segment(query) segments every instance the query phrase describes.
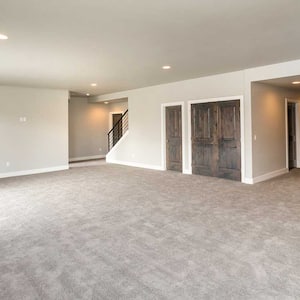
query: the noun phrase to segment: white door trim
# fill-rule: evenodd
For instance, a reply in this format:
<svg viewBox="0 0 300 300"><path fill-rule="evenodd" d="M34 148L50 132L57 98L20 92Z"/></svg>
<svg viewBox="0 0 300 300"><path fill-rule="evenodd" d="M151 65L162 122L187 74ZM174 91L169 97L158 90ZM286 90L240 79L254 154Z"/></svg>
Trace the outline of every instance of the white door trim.
<svg viewBox="0 0 300 300"><path fill-rule="evenodd" d="M113 120L113 115L116 114L124 114L124 111L112 111L114 112L109 112L109 132L112 128Z"/></svg>
<svg viewBox="0 0 300 300"><path fill-rule="evenodd" d="M192 152L191 129L191 105L193 104L200 103L219 102L224 101L239 100L240 102L240 122L241 144L241 182L244 183L249 183L249 182L245 177L245 134L244 130L245 126L244 121L245 123L244 108L244 98L241 94L237 96L226 97L210 98L206 99L192 100L188 101L188 164L187 169L190 174L192 173Z"/></svg>
<svg viewBox="0 0 300 300"><path fill-rule="evenodd" d="M161 161L162 169L166 171L166 123L165 125L166 119L165 113L166 111L166 107L175 106L181 106L181 113L182 117L181 121L182 125L182 173L186 173L185 159L186 155L185 136L185 109L184 102L168 102L170 103L165 103L161 104L161 120L162 124L161 129Z"/></svg>

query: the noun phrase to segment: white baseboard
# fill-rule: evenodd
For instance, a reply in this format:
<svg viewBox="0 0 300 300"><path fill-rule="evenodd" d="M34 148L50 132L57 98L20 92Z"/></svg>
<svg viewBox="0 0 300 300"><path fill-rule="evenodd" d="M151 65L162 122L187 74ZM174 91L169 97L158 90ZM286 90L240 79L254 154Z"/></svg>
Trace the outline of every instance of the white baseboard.
<svg viewBox="0 0 300 300"><path fill-rule="evenodd" d="M242 180L242 183L247 184L254 184L253 179L254 178L246 178L245 176Z"/></svg>
<svg viewBox="0 0 300 300"><path fill-rule="evenodd" d="M290 171L286 168L284 168L279 170L278 170L268 173L255 177L251 179L252 181L251 183L253 184L265 181L278 176L288 173Z"/></svg>
<svg viewBox="0 0 300 300"><path fill-rule="evenodd" d="M152 165L140 163L134 162L130 162L115 160L106 158L106 162L109 163L124 165L134 167L143 168L147 169L158 170L163 171L164 169L163 170L162 166Z"/></svg>
<svg viewBox="0 0 300 300"><path fill-rule="evenodd" d="M59 166L46 168L36 169L20 171L3 173L0 174L0 178L4 178L20 176L30 175L44 173L59 171L70 169L68 165L62 165L64 166Z"/></svg>
<svg viewBox="0 0 300 300"><path fill-rule="evenodd" d="M69 162L83 161L86 160L101 159L107 157L104 155L96 155L92 156L87 156L79 157L69 158Z"/></svg>
<svg viewBox="0 0 300 300"><path fill-rule="evenodd" d="M192 174L192 170L190 169L183 169L183 172L181 173L191 175Z"/></svg>

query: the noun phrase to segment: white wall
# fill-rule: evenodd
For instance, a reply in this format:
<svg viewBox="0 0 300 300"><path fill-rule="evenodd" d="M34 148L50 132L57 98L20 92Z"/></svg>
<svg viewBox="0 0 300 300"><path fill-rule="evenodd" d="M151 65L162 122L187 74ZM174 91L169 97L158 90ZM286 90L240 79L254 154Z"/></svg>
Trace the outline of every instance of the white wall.
<svg viewBox="0 0 300 300"><path fill-rule="evenodd" d="M205 77L110 94L97 97L90 101L101 101L115 99L128 98L129 118L129 133L113 154L113 158L118 162L155 168L162 168L163 164L162 160L161 123L161 107L163 103L178 102L184 102L185 116L185 137L184 144L187 150L190 144L187 132L188 101L212 98L237 96L244 95L244 136L245 162L244 160L245 182L251 183L256 175L264 173L269 174L274 168L274 163L261 170L256 169L260 159L256 152L257 147L263 151L267 151L265 146L257 144L253 147L252 121L255 113L251 104L251 83L255 81L299 75L300 71L300 60L283 63L248 69L241 71ZM2 173L65 165L68 159L67 121L68 117L67 106L67 91L61 91L5 87L0 87L0 138L4 146L0 148L0 172ZM18 122L19 117L24 115L29 119L25 124ZM184 158L185 166L189 163L187 152ZM10 168L5 165L6 161L11 161Z"/></svg>
<svg viewBox="0 0 300 300"><path fill-rule="evenodd" d="M253 156L252 151L253 136L252 131L252 118L255 113L252 112L251 101L251 83L255 81L299 75L300 73L300 60L297 60L288 62L249 69L241 71L205 77L149 87L116 93L104 95L95 98L94 101L101 101L128 97L129 117L129 134L114 153L111 159L118 162L161 169L163 165L162 161L161 122L161 104L169 102L183 101L185 106L185 145L188 150L189 144L187 130L188 111L187 102L191 100L236 96L240 95L244 96L244 142L244 182L253 183L253 177L262 172L270 173L274 169L273 165L268 166L265 170L259 170L255 169L255 174L253 174L253 166L257 165L259 158L257 155ZM184 158L186 166L188 163L188 152ZM255 147L257 147L260 141L258 141ZM264 152L264 150L263 144L261 148Z"/></svg>
<svg viewBox="0 0 300 300"><path fill-rule="evenodd" d="M161 104L166 103L182 101L185 103L185 130L186 128L184 145L188 148L187 119L187 104L189 100L205 99L218 97L243 95L244 81L243 72L234 72L225 74L206 77L167 84L144 88L97 97L94 101L99 101L128 97L129 119L129 134L114 153L111 159L119 162L150 167L158 169L163 167L162 156L161 129L162 125L161 120ZM184 157L186 166L188 163L188 156Z"/></svg>
<svg viewBox="0 0 300 300"><path fill-rule="evenodd" d="M0 152L0 177L5 177L9 176L68 168L68 91L61 90L38 89L18 87L0 86L0 139L1 143ZM20 122L21 117L26 117L26 122ZM10 165L6 165L8 161Z"/></svg>

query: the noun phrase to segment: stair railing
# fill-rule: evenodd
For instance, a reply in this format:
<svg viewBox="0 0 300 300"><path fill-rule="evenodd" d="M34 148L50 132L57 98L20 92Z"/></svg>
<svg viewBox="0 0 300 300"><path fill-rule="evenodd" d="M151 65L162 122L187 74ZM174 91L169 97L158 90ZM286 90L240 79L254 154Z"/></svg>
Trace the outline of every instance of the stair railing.
<svg viewBox="0 0 300 300"><path fill-rule="evenodd" d="M113 147L121 138L126 132L128 129L128 108L123 114L122 116L108 133L107 135L108 137L108 151L110 151Z"/></svg>

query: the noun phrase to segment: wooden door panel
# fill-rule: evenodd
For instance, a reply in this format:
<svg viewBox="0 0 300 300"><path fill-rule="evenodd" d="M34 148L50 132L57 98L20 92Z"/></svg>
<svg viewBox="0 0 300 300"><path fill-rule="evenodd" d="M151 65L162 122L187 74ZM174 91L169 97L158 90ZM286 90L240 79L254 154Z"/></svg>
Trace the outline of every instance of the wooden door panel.
<svg viewBox="0 0 300 300"><path fill-rule="evenodd" d="M206 103L204 104L193 104L191 112L192 114L192 170L193 174L200 174L205 175L214 176L213 157L214 148L215 140L214 130L215 125L214 121L215 117L215 109L212 103Z"/></svg>
<svg viewBox="0 0 300 300"><path fill-rule="evenodd" d="M213 109L212 105L205 105L199 106L193 105L193 120L194 124L193 129L193 137L196 139L200 139L203 141L212 141L213 137L212 135L213 131L212 126Z"/></svg>
<svg viewBox="0 0 300 300"><path fill-rule="evenodd" d="M220 177L237 180L240 180L241 175L240 144L240 104L238 99L233 101L193 104L191 108L192 134L192 173L197 174Z"/></svg>
<svg viewBox="0 0 300 300"><path fill-rule="evenodd" d="M219 162L218 173L218 177L230 179L235 180L240 180L241 178L240 168L240 164L236 158L232 159L232 157L237 157L237 159L240 155L239 149L235 148L231 148L233 149L227 148L226 150L226 148L220 151Z"/></svg>
<svg viewBox="0 0 300 300"><path fill-rule="evenodd" d="M169 145L168 150L168 161L167 168L168 170L179 171L181 172L182 170L182 154L180 148L179 150L177 145Z"/></svg>
<svg viewBox="0 0 300 300"><path fill-rule="evenodd" d="M200 174L209 176L213 176L212 167L212 145L199 144L195 143L192 150L193 154L193 158L192 165L193 174Z"/></svg>
<svg viewBox="0 0 300 300"><path fill-rule="evenodd" d="M181 106L171 106L166 108L166 160L167 170L182 171L182 129L181 110Z"/></svg>
<svg viewBox="0 0 300 300"><path fill-rule="evenodd" d="M218 173L218 177L226 178L236 180L240 180L241 159L240 154L240 106L239 101L228 101L226 102L221 102L217 103L218 109L218 142L219 150Z"/></svg>

